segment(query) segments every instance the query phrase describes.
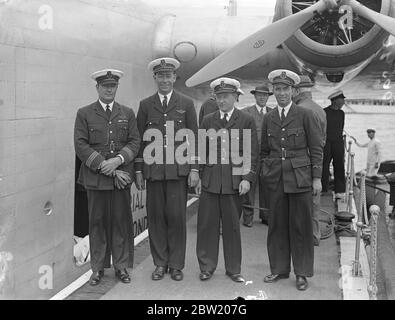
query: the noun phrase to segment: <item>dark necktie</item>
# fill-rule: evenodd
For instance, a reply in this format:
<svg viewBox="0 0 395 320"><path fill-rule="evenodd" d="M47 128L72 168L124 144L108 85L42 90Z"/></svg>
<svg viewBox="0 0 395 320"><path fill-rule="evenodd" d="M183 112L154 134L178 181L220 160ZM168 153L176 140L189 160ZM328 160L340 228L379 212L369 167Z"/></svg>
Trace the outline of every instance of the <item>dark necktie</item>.
<svg viewBox="0 0 395 320"><path fill-rule="evenodd" d="M223 119L225 124L229 123L228 122L228 113L224 113L224 115Z"/></svg>
<svg viewBox="0 0 395 320"><path fill-rule="evenodd" d="M106 105L106 113L109 119L111 116L111 110L109 105Z"/></svg>
<svg viewBox="0 0 395 320"><path fill-rule="evenodd" d="M284 121L286 117L285 114L285 110L286 109L282 108L281 115L281 122L285 122Z"/></svg>
<svg viewBox="0 0 395 320"><path fill-rule="evenodd" d="M265 107L260 107L259 115L262 117L264 113L263 112L263 108Z"/></svg>
<svg viewBox="0 0 395 320"><path fill-rule="evenodd" d="M166 109L167 107L167 97L165 94L162 102L163 109Z"/></svg>

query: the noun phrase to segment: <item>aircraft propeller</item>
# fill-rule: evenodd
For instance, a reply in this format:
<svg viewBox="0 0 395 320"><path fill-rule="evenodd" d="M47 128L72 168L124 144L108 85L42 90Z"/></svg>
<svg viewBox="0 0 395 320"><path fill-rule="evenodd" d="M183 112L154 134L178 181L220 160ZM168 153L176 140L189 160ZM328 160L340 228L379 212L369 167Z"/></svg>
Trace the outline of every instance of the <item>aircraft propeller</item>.
<svg viewBox="0 0 395 320"><path fill-rule="evenodd" d="M291 36L318 12L319 13L329 9L334 9L340 4L345 4L350 5L355 12L365 18L378 25L385 30L395 36L395 19L372 10L355 0L321 0L311 6L296 13L275 22L259 30L250 36L241 41L231 48L225 51L197 72L186 81L186 86L191 87L226 74L239 68L255 60L263 55L267 52L274 49L285 41Z"/></svg>

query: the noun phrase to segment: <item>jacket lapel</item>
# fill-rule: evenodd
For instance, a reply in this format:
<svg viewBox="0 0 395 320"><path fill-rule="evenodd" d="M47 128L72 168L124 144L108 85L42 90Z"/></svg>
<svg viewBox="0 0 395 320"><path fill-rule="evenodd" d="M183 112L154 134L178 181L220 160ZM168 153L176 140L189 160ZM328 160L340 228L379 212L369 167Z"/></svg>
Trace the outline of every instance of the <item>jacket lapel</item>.
<svg viewBox="0 0 395 320"><path fill-rule="evenodd" d="M286 117L282 126L284 127L286 126L294 120L297 114L297 113L296 109L295 104L292 104Z"/></svg>
<svg viewBox="0 0 395 320"><path fill-rule="evenodd" d="M154 108L161 113L165 113L165 110L163 109L162 102L160 100L158 93L156 93L152 96L151 97L151 102Z"/></svg>
<svg viewBox="0 0 395 320"><path fill-rule="evenodd" d="M96 114L102 117L108 121L108 117L99 101L98 99L95 105L94 103L93 109L95 110Z"/></svg>
<svg viewBox="0 0 395 320"><path fill-rule="evenodd" d="M120 114L120 105L116 102L114 102L111 115L110 120L110 121L112 120Z"/></svg>
<svg viewBox="0 0 395 320"><path fill-rule="evenodd" d="M281 120L279 116L278 107L277 107L275 108L274 108L273 112L270 112L269 114L271 117L272 122L281 127L282 126L281 124Z"/></svg>
<svg viewBox="0 0 395 320"><path fill-rule="evenodd" d="M233 112L231 117L225 126L226 129L230 128L235 125L236 121L239 116L239 112L242 112L236 108L235 108Z"/></svg>
<svg viewBox="0 0 395 320"><path fill-rule="evenodd" d="M169 112L177 106L178 102L178 95L175 91L174 89L170 99L167 107L166 112Z"/></svg>

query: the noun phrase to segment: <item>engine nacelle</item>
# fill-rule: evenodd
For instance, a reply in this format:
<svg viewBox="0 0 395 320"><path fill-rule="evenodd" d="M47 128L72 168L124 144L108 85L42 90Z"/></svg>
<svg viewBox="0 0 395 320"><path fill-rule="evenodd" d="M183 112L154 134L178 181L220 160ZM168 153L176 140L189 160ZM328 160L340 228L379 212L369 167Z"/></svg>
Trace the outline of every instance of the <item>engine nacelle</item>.
<svg viewBox="0 0 395 320"><path fill-rule="evenodd" d="M351 6L339 6L338 8L317 14L282 45L289 56L300 69L315 75L325 75L329 82L341 82L345 76L357 73L372 60L383 47L383 43L388 39L389 34L377 25L353 13ZM275 21L295 13L307 6L298 0L278 0L274 17ZM371 9L386 15L394 16L391 0L361 0L360 2Z"/></svg>

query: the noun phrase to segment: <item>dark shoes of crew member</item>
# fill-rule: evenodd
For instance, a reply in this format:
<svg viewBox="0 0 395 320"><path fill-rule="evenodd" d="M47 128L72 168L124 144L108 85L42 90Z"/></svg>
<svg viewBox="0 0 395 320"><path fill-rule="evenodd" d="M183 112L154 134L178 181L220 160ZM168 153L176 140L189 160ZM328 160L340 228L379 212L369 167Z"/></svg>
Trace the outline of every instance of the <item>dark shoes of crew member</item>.
<svg viewBox="0 0 395 320"><path fill-rule="evenodd" d="M268 283L272 283L276 282L281 279L287 279L289 278L289 274L270 274L264 278L264 282ZM308 284L306 277L302 276L296 275L296 288L301 291L307 290Z"/></svg>
<svg viewBox="0 0 395 320"><path fill-rule="evenodd" d="M89 282L91 286L95 286L99 284L101 280L101 279L104 275L104 270L100 270L96 272L93 272L90 278Z"/></svg>
<svg viewBox="0 0 395 320"><path fill-rule="evenodd" d="M124 270L115 270L115 274L118 279L122 282L125 283L130 283L131 281L130 277L126 269L122 269Z"/></svg>
<svg viewBox="0 0 395 320"><path fill-rule="evenodd" d="M90 278L89 282L91 286L95 286L99 284L104 275L104 270L99 270L101 271L93 272ZM128 273L126 269L122 269L124 270L115 270L115 275L121 282L126 283L130 283L131 281L130 275Z"/></svg>
<svg viewBox="0 0 395 320"><path fill-rule="evenodd" d="M289 274L270 274L264 278L264 282L268 283L272 283L276 282L281 279L285 279L289 278Z"/></svg>
<svg viewBox="0 0 395 320"><path fill-rule="evenodd" d="M300 276L296 275L296 288L301 291L303 291L307 289L308 285L308 283L306 277L302 276Z"/></svg>
<svg viewBox="0 0 395 320"><path fill-rule="evenodd" d="M237 282L244 282L245 280L241 274L232 274L228 272L226 272L226 275L231 278L232 281ZM208 280L212 277L213 273L214 272L206 271L201 271L200 275L199 276L200 280L203 281Z"/></svg>
<svg viewBox="0 0 395 320"><path fill-rule="evenodd" d="M180 270L161 266L157 266L153 272L152 275L152 280L160 280L164 278L165 273L169 272L172 279L176 281L179 281L183 280L183 272Z"/></svg>

